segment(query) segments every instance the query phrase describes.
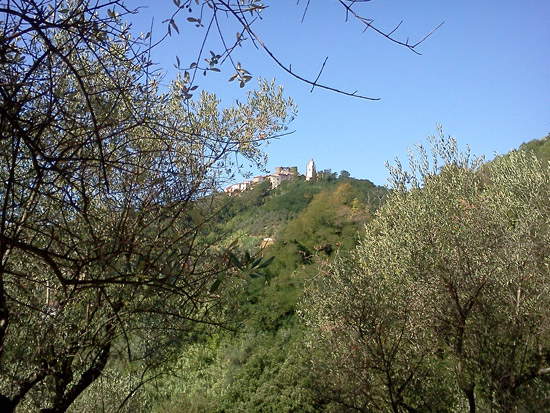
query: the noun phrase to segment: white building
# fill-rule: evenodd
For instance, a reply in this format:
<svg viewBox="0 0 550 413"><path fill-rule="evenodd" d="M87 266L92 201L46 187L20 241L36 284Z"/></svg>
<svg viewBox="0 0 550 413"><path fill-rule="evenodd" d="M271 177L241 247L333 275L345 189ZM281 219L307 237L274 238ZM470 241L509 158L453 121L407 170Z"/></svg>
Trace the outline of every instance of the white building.
<svg viewBox="0 0 550 413"><path fill-rule="evenodd" d="M241 192L246 190L253 185L253 181L244 181L246 182L237 183L229 186L225 188L224 192L231 194L237 192Z"/></svg>
<svg viewBox="0 0 550 413"><path fill-rule="evenodd" d="M312 180L316 178L316 170L315 163L313 159L312 159L307 163L306 172L306 181Z"/></svg>

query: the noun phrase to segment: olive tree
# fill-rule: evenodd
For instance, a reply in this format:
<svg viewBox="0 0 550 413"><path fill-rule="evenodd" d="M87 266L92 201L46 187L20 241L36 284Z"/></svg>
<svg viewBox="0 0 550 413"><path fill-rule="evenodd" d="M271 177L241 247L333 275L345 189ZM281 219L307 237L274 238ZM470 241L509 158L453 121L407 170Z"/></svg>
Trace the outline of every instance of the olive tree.
<svg viewBox="0 0 550 413"><path fill-rule="evenodd" d="M226 255L202 235L215 212L211 202L223 176L230 174L235 156L262 163L262 142L284 131L296 108L273 83L263 82L236 106L222 109L216 95L205 92L191 99L188 74L183 73L163 91L147 57L151 45L143 38L134 38L114 6L123 11L124 2L71 0L62 2L42 1L10 1L1 5L0 126L0 410L7 412L22 408L51 412L66 411L79 395L99 377L112 357L159 363L166 349L198 324L219 324L222 319L220 283L231 289L230 267Z"/></svg>
<svg viewBox="0 0 550 413"><path fill-rule="evenodd" d="M549 168L533 157L517 151L485 165L458 151L455 140L440 138L433 141L433 162L423 148L408 172L398 164L392 168L393 191L351 255L337 260L326 268L309 287L303 305L303 314L312 331L311 345L319 355L312 359L314 368L336 401L363 411L489 411L540 410L549 391L550 355L550 239Z"/></svg>

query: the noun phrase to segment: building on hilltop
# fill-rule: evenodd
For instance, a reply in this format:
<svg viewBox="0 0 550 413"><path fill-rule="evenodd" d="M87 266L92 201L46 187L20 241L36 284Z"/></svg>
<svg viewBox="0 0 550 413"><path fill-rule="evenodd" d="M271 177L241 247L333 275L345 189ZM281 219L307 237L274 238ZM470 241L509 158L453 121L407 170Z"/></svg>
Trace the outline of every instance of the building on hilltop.
<svg viewBox="0 0 550 413"><path fill-rule="evenodd" d="M312 159L307 163L306 170L306 181L314 180L316 177L316 170L315 163L313 159Z"/></svg>
<svg viewBox="0 0 550 413"><path fill-rule="evenodd" d="M297 176L298 174L298 169L296 166L290 167L284 167L280 166L282 167L277 167L276 166L274 175L292 175Z"/></svg>
<svg viewBox="0 0 550 413"><path fill-rule="evenodd" d="M294 179L299 176L298 167L294 166L290 167L280 166L275 168L275 172L273 174L262 176L256 176L251 180L246 181L230 185L225 188L224 192L231 194L242 192L261 182L269 181L272 189L277 188L282 182ZM308 164L308 174L310 170L310 164L312 164L312 177L315 177L315 166L312 159ZM311 175L305 175L307 180L314 179L307 177Z"/></svg>
<svg viewBox="0 0 550 413"><path fill-rule="evenodd" d="M275 173L267 176L271 183L271 187L274 188L278 187L282 182L290 180L296 178L298 175L298 171L297 167L275 167Z"/></svg>
<svg viewBox="0 0 550 413"><path fill-rule="evenodd" d="M253 186L264 181L268 180L270 176L255 176L250 180L230 185L225 188L224 192L231 194L237 193L245 191L249 189Z"/></svg>
<svg viewBox="0 0 550 413"><path fill-rule="evenodd" d="M231 194L244 191L250 188L255 182L251 181L246 181L238 183L227 186L224 190L227 193Z"/></svg>
<svg viewBox="0 0 550 413"><path fill-rule="evenodd" d="M263 182L267 180L267 177L265 176L256 176L252 179L252 183L256 184L257 183Z"/></svg>

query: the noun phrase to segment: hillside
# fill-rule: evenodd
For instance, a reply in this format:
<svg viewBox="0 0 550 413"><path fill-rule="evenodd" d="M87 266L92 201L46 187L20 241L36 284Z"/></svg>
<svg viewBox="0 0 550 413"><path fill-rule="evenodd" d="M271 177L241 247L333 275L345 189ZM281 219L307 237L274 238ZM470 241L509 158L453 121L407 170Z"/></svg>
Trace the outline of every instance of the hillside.
<svg viewBox="0 0 550 413"><path fill-rule="evenodd" d="M350 178L348 173L323 173L317 180L309 181L299 177L271 189L268 182L262 182L240 193L216 195L212 201L218 212L216 221L206 230L205 237L223 246L242 271L241 286L234 295L227 299L231 322L226 330L215 327L198 330L191 342L181 343L181 351L174 356L170 369L161 371L153 386L144 386L125 407L156 412L290 412L345 411L326 395L326 391L310 367L311 355L303 351L310 337L297 312L306 284L316 277L321 277L336 255L345 256L353 249L388 194L388 188L377 186L370 181ZM535 154L539 159L548 160L550 140L549 136L522 145L519 149ZM120 397L105 386L101 397ZM247 270L252 262L262 263L251 271Z"/></svg>
<svg viewBox="0 0 550 413"><path fill-rule="evenodd" d="M298 321L295 308L303 293L304 282L320 274L337 251L344 255L356 245L358 236L381 204L388 191L368 181L349 178L344 174L338 179L333 173L313 182L298 180L285 183L275 190L270 190L267 184L261 184L236 196L224 198L225 206L217 230L226 235L226 245L237 245L240 251L275 258L260 277L253 279L239 298L241 330L234 332L218 333L204 342L192 345L178 361L178 367L188 370L185 378L167 380L165 390L158 395L165 400L156 405L158 411L256 412L315 411L331 411L334 407L316 381L308 367L309 357L303 353L305 336L304 328ZM550 152L550 136L523 144L519 149L535 154L539 159L548 160ZM264 239L271 239L273 243L260 251Z"/></svg>
<svg viewBox="0 0 550 413"><path fill-rule="evenodd" d="M546 162L550 161L550 133L546 137L539 139L532 140L528 142L521 145L519 149L533 154L542 161Z"/></svg>
<svg viewBox="0 0 550 413"><path fill-rule="evenodd" d="M228 412L279 411L314 411L320 401L313 390L299 351L303 334L295 313L297 303L303 292L304 281L316 275L324 264L332 258L337 251L344 253L355 245L359 231L370 220L387 193L387 189L376 185L369 181L350 178L346 175L326 174L315 181L306 181L302 178L287 182L272 190L265 182L237 195L230 196L224 195L219 199L221 213L214 232L236 251L236 255L275 257L270 265L262 271L261 276L253 275L244 292L238 298L240 329L235 332L217 332L206 340L190 345L177 361L177 368L185 369L185 375L165 380L154 404L158 411L224 411ZM182 405L189 406L187 410L180 410Z"/></svg>
<svg viewBox="0 0 550 413"><path fill-rule="evenodd" d="M386 192L385 188L375 186L371 181L348 178L338 178L333 174L316 181L306 181L302 178L284 183L275 189L271 190L268 182L260 183L251 189L232 196L223 196L219 201L221 205L220 217L216 230L226 234L229 241L238 240L241 249L253 249L260 246L264 237L279 240L289 237L295 225L302 225L308 234L303 234L306 238L310 236L321 237L313 234L321 230L323 223L334 225L334 233L340 235L347 225L344 218L353 216L353 222L363 218L357 214L361 208L363 214L370 213L376 209ZM334 213L342 215L339 220L334 216L326 216L327 211L334 208ZM295 234L295 238L302 239L301 235ZM347 208L353 209L356 213L352 214Z"/></svg>

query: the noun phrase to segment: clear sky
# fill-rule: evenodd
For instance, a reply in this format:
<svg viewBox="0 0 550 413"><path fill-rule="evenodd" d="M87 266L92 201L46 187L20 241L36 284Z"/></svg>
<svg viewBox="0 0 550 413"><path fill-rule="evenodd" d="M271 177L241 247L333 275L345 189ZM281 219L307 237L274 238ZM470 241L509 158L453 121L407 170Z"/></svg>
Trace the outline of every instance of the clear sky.
<svg viewBox="0 0 550 413"><path fill-rule="evenodd" d="M265 0L264 19L256 24L255 30L280 59L302 75L314 79L327 55L327 65L320 80L329 85L382 99L375 102L360 100L317 89L310 93L310 87L294 79L276 67L264 52L250 47L239 50L236 56L253 75L277 80L298 105L299 114L290 127L295 133L272 143L266 148L269 155L268 170L278 165L297 166L303 174L307 160L314 158L319 169L348 170L353 177L370 179L378 184L386 184L385 161L406 157L407 149L434 134L438 123L462 145L469 145L475 153L491 158L495 153L503 153L529 140L542 137L550 132L550 0L474 0L454 1L432 0L373 0L358 8L362 15L373 18L378 27L389 30L403 19L397 37L418 39L444 20L444 25L419 47L420 56L390 42L371 31L363 32L359 24L345 21L343 9L333 0L312 0L304 22L300 23L306 0ZM173 67L177 55L183 64L195 60L203 30L186 21L190 14L182 14L176 21L180 32L156 50L153 58L167 73L167 79L175 74ZM154 37L158 39L167 29L161 22L175 10L171 0L135 0L127 3L146 6L134 21L135 27L146 31L154 16ZM228 104L234 99L243 97L243 89L226 81L233 70L227 65L222 73L212 73L199 80L199 86L215 92ZM213 36L205 49L220 52L219 42ZM221 23L234 36L231 24L223 18ZM252 80L244 90L254 86Z"/></svg>

